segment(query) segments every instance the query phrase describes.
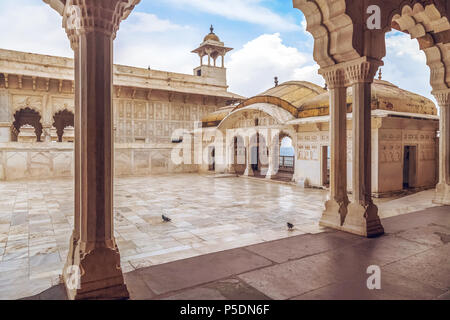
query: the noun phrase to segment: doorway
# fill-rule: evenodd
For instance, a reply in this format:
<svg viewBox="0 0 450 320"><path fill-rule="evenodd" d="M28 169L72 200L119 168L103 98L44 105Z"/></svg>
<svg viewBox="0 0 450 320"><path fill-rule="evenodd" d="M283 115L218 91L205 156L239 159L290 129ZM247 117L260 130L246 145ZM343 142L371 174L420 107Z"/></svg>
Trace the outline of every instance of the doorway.
<svg viewBox="0 0 450 320"><path fill-rule="evenodd" d="M321 174L322 186L328 188L330 185L330 161L331 157L330 148L329 146L322 146L321 155Z"/></svg>
<svg viewBox="0 0 450 320"><path fill-rule="evenodd" d="M265 177L267 171L268 161L268 152L266 141L264 136L257 133L250 138L250 163L253 173L255 177Z"/></svg>
<svg viewBox="0 0 450 320"><path fill-rule="evenodd" d="M278 172L275 179L287 181L291 181L293 177L295 170L295 151L292 140L288 135L282 137L280 145L279 154L279 161Z"/></svg>
<svg viewBox="0 0 450 320"><path fill-rule="evenodd" d="M246 165L246 149L244 144L244 140L241 136L238 136L234 137L234 145L233 147L234 151L233 164L234 168L234 172L238 175L243 175L245 171Z"/></svg>
<svg viewBox="0 0 450 320"><path fill-rule="evenodd" d="M403 188L406 189L412 188L415 186L416 174L417 150L417 146L405 146L404 149L404 153L403 176Z"/></svg>
<svg viewBox="0 0 450 320"><path fill-rule="evenodd" d="M215 171L215 147L210 147L209 154L209 171Z"/></svg>

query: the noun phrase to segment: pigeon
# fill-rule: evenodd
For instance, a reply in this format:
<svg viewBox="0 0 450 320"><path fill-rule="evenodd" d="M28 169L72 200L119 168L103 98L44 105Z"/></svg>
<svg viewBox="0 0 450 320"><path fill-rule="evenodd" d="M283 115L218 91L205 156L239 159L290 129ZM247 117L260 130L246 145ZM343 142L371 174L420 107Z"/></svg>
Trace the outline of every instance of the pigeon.
<svg viewBox="0 0 450 320"><path fill-rule="evenodd" d="M288 222L287 225L287 226L289 230L289 231L293 231L294 227L294 225L293 224Z"/></svg>
<svg viewBox="0 0 450 320"><path fill-rule="evenodd" d="M165 222L171 222L171 219L170 218L165 216L166 215L162 215L162 220Z"/></svg>

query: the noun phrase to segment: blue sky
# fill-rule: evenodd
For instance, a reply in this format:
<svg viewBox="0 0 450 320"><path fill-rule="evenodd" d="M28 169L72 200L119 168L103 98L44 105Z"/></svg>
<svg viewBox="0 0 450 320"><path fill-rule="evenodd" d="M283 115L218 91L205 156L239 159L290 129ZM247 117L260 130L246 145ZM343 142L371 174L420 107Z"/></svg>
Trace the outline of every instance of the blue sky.
<svg viewBox="0 0 450 320"><path fill-rule="evenodd" d="M250 97L273 86L273 76L278 76L281 82L292 80L307 80L323 86L323 80L317 73L318 67L312 58L313 40L310 34L306 32L303 14L299 10L292 8L292 0L142 0L128 19L122 23L115 44L115 59L116 63L176 72L189 73L200 63L198 57L189 52L197 47L208 32L210 24L214 25L216 33L226 45L235 49L227 55L228 80L231 91ZM54 55L73 56L68 41L61 26L61 18L40 0L0 0L0 48L10 49ZM429 70L425 63L425 56L418 48L417 41L409 39L408 35L392 32L387 35L387 54L383 71L383 78L405 89L413 91L431 98L429 80Z"/></svg>

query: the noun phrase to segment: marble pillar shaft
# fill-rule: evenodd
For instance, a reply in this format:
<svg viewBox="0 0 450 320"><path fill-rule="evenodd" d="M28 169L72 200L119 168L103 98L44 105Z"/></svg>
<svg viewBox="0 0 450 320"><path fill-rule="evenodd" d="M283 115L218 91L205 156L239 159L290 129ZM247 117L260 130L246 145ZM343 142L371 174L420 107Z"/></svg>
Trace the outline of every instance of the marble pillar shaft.
<svg viewBox="0 0 450 320"><path fill-rule="evenodd" d="M81 153L81 139L80 133L81 125L80 94L81 92L80 87L81 65L79 59L80 59L78 47L75 47L74 54L75 82L75 114L74 118L75 124L74 129L75 133L74 154L74 202L74 224L73 241L78 241L80 236L80 221L81 199Z"/></svg>
<svg viewBox="0 0 450 320"><path fill-rule="evenodd" d="M347 202L347 122L346 87L343 86L330 89L330 146L331 150L330 177L330 199L340 202Z"/></svg>
<svg viewBox="0 0 450 320"><path fill-rule="evenodd" d="M253 176L254 174L251 163L252 161L251 156L252 158L252 152L250 143L250 139L247 135L245 138L246 162L246 169L244 173L245 176Z"/></svg>
<svg viewBox="0 0 450 320"><path fill-rule="evenodd" d="M440 149L439 168L439 183L442 184L450 185L450 105L446 105L440 104L440 134L439 145Z"/></svg>
<svg viewBox="0 0 450 320"><path fill-rule="evenodd" d="M438 204L450 205L450 92L445 92L435 95L438 101L440 109L440 126L439 149L439 181L436 190L436 195L434 202Z"/></svg>
<svg viewBox="0 0 450 320"><path fill-rule="evenodd" d="M353 99L352 132L352 201L348 206L347 211L347 215L343 224L342 230L368 237L375 237L384 234L384 229L378 215L378 209L372 200L371 171L372 166L371 149L372 145L371 136L371 89L373 78L380 63L375 61L368 61L365 57L364 60L355 62L347 67L347 76L352 86Z"/></svg>
<svg viewBox="0 0 450 320"><path fill-rule="evenodd" d="M336 69L323 73L329 87L330 95L330 149L331 153L330 166L330 195L329 199L325 204L325 208L320 221L319 225L339 229L342 225L345 219L347 212L348 199L347 192L347 93L344 74L341 70Z"/></svg>
<svg viewBox="0 0 450 320"><path fill-rule="evenodd" d="M80 171L81 175L81 217L80 240L87 248L93 248L99 246L113 246L113 152L112 95L113 41L112 36L98 31L92 31L80 34L79 52L81 68L80 89L80 120L81 124L79 133L81 161Z"/></svg>
<svg viewBox="0 0 450 320"><path fill-rule="evenodd" d="M352 85L353 95L353 112L352 135L352 202L365 205L372 201L371 182L371 83L363 82L357 82Z"/></svg>

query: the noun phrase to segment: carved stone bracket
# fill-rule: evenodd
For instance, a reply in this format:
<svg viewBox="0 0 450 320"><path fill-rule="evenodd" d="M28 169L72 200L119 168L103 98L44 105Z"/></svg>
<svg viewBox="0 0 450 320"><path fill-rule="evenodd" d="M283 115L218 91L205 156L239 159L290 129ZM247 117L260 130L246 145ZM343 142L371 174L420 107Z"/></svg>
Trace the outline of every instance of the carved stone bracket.
<svg viewBox="0 0 450 320"><path fill-rule="evenodd" d="M346 85L345 72L340 68L335 67L331 67L331 68L324 69L320 71L320 73L324 78L327 84L328 88L332 89L345 87Z"/></svg>
<svg viewBox="0 0 450 320"><path fill-rule="evenodd" d="M65 28L67 35L71 42L72 48L76 47L78 43L78 35L88 32L99 31L115 39L121 21L127 18L129 14L140 1L141 0L99 0L95 1L75 0L69 0L66 4L63 16L63 27Z"/></svg>
<svg viewBox="0 0 450 320"><path fill-rule="evenodd" d="M351 85L355 83L372 83L374 79L376 73L379 67L383 65L383 61L370 60L365 57L352 63L350 63L345 67L346 73L346 77L348 81Z"/></svg>
<svg viewBox="0 0 450 320"><path fill-rule="evenodd" d="M444 108L449 108L450 106L450 89L448 90L438 91L433 92L433 94L435 97L438 103L439 107Z"/></svg>

